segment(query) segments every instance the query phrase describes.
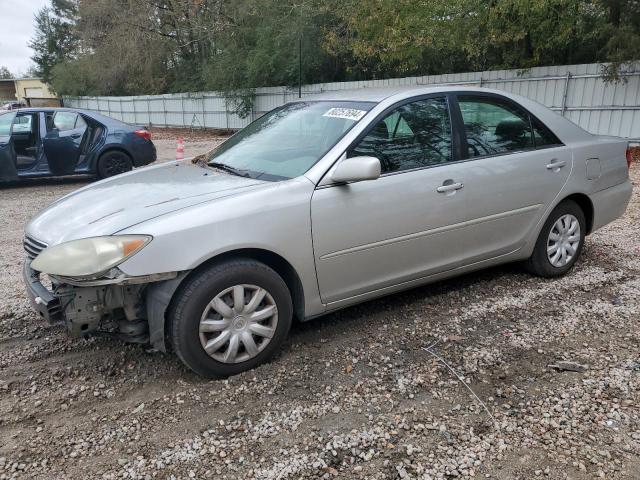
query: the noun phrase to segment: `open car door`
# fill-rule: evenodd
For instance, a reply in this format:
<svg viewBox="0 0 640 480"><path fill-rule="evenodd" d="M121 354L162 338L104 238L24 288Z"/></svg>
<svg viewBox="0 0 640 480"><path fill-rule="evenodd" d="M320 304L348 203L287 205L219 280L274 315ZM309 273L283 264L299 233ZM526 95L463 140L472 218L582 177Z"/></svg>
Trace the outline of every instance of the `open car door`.
<svg viewBox="0 0 640 480"><path fill-rule="evenodd" d="M87 130L87 125L83 118L75 112L67 111L57 111L47 126L47 134L43 140L43 147L51 173L56 176L73 174L80 158L82 141L83 137Z"/></svg>
<svg viewBox="0 0 640 480"><path fill-rule="evenodd" d="M16 113L14 112L10 112L0 115L0 181L14 181L18 179L18 176L16 164L16 155L11 135L12 126Z"/></svg>

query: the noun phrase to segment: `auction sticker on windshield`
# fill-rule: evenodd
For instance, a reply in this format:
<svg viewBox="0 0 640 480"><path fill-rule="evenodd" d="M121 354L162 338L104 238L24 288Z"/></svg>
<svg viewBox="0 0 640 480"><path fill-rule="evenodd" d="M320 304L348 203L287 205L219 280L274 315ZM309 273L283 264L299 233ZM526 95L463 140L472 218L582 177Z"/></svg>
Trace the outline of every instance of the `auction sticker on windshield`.
<svg viewBox="0 0 640 480"><path fill-rule="evenodd" d="M331 108L322 116L326 117L339 118L356 121L359 121L367 112L363 110L346 108Z"/></svg>

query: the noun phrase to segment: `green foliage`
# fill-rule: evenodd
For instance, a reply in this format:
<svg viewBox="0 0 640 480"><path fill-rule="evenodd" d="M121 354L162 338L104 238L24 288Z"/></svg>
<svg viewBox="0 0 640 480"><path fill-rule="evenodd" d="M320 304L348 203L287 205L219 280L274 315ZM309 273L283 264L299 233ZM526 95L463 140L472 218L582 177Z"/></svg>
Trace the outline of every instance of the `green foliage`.
<svg viewBox="0 0 640 480"><path fill-rule="evenodd" d="M36 26L36 33L29 44L34 51L33 60L36 66L35 73L43 78L45 82L51 84L52 80L52 71L55 65L76 57L79 47L79 41L76 27L79 20L77 14L78 7L77 0L51 0L51 7L46 7L39 11L35 18Z"/></svg>
<svg viewBox="0 0 640 480"><path fill-rule="evenodd" d="M623 50L614 44L616 38L630 38L630 34L640 32L640 24L629 17L623 17L625 24L613 25L608 12L609 6L599 1L571 0L497 0L489 2L482 0L454 0L446 2L438 0L380 0L346 5L340 10L343 24L329 36L329 47L334 53L346 48L353 52L361 68L367 69L371 74L396 75L435 73L503 68L529 68L534 66L571 63L615 61L616 55L621 56L621 62L637 59L640 50L632 48ZM629 0L617 2L624 4L627 10L638 9L638 2Z"/></svg>
<svg viewBox="0 0 640 480"><path fill-rule="evenodd" d="M632 0L217 0L52 0L52 7L41 10L36 18L37 32L32 42L37 69L60 95L92 94L117 95L213 90L226 92L239 112L250 112L254 88L260 86L326 82L505 68L526 69L541 65L600 62L612 62L605 72L614 80L625 65L638 58L640 50L640 1Z"/></svg>
<svg viewBox="0 0 640 480"><path fill-rule="evenodd" d="M6 66L0 66L0 79L12 79L16 77L9 71L9 70Z"/></svg>
<svg viewBox="0 0 640 480"><path fill-rule="evenodd" d="M80 96L84 95L88 92L96 91L95 85L90 77L91 72L88 68L86 57L81 59L64 61L54 65L51 72L52 80L51 86L55 92L64 92L64 95L73 96Z"/></svg>
<svg viewBox="0 0 640 480"><path fill-rule="evenodd" d="M202 80L206 89L227 92L241 114L250 111L253 87L266 85L297 85L300 79L303 83L344 79L336 69L334 59L323 47L324 37L323 27L336 19L326 9L312 3L302 4L289 0L249 0L229 5L224 14L229 22L217 37L215 53L208 58L202 70Z"/></svg>

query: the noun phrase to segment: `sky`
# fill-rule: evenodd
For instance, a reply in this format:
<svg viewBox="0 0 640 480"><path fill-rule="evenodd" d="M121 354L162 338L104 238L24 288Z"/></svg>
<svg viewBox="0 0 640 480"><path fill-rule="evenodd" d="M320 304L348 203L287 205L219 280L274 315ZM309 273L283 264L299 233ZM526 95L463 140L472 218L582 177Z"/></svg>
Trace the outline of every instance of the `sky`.
<svg viewBox="0 0 640 480"><path fill-rule="evenodd" d="M49 0L0 0L0 66L5 66L14 74L24 74L31 64L30 58L34 52L27 45L33 35L35 27L34 16L38 10L49 4Z"/></svg>

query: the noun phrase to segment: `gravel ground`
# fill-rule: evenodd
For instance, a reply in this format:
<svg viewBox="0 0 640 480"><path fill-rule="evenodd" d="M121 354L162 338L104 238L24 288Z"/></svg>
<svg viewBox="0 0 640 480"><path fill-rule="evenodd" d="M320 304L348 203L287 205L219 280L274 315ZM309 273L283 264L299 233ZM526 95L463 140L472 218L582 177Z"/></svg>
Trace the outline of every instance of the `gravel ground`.
<svg viewBox="0 0 640 480"><path fill-rule="evenodd" d="M370 479L471 477L512 479L551 478L640 478L640 237L640 194L637 189L625 217L588 238L582 259L568 276L558 280L544 280L524 274L516 265L496 268L377 300L294 327L283 351L272 363L224 381L205 381L188 372L174 356L155 353L108 338L68 339L61 327L45 325L30 309L24 296L20 272L22 257L21 236L24 223L41 208L82 184L66 181L35 184L1 190L0 285L0 478L189 478L256 479L317 478ZM566 360L584 365L582 371L562 371L549 366ZM486 405L486 409L443 363L447 362ZM640 176L639 164L631 170L637 183Z"/></svg>

